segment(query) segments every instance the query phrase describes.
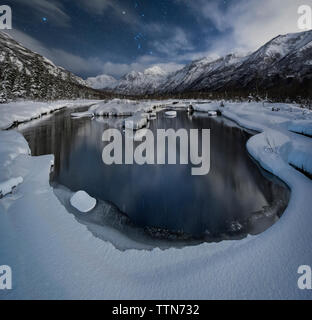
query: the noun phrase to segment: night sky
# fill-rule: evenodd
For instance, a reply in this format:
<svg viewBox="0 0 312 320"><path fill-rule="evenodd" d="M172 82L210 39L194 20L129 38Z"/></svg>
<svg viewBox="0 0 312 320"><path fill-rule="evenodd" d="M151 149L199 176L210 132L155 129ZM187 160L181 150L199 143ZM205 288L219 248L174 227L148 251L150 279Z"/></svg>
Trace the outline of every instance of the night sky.
<svg viewBox="0 0 312 320"><path fill-rule="evenodd" d="M247 52L255 49L278 34L297 31L297 6L302 2L295 0L173 0L37 0L7 0L6 4L11 6L13 13L13 30L7 32L27 47L46 56L54 62L83 77L92 76L104 73L118 77L132 70L141 71L150 66L157 65L168 71L174 71L193 60L208 56L217 56L232 52Z"/></svg>

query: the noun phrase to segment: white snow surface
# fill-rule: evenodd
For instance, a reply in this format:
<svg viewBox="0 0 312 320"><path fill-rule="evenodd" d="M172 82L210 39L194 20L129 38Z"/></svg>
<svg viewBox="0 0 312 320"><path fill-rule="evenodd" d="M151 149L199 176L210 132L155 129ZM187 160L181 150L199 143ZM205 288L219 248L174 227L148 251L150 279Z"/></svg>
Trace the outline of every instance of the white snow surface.
<svg viewBox="0 0 312 320"><path fill-rule="evenodd" d="M194 111L203 112L215 111L218 110L218 105L214 103L209 103L199 104L193 103L195 104L192 104Z"/></svg>
<svg viewBox="0 0 312 320"><path fill-rule="evenodd" d="M27 121L38 118L45 114L48 114L63 108L92 105L99 102L98 100L61 100L63 101L44 102L26 101L12 102L4 104L0 104L0 129L5 129L10 128L13 124L17 123L21 123Z"/></svg>
<svg viewBox="0 0 312 320"><path fill-rule="evenodd" d="M86 213L92 210L96 205L96 199L95 199L91 197L84 191L80 190L73 195L70 200L71 205L78 210L83 213Z"/></svg>
<svg viewBox="0 0 312 320"><path fill-rule="evenodd" d="M113 100L101 102L93 106L88 110L96 116L130 116L124 120L124 127L128 129L132 129L136 130L141 128L147 125L149 117L148 112L152 111L155 103L150 101L138 101L122 99L113 99Z"/></svg>
<svg viewBox="0 0 312 320"><path fill-rule="evenodd" d="M311 164L312 139L308 137L288 131L288 125L298 119L311 121L311 112L302 114L302 110L292 105L279 104L280 112L272 112L270 105L263 107L261 103L226 103L222 110L225 116L235 120L242 126L262 132L250 138L247 144L248 151L265 168L286 182L291 189L291 196L289 204L281 219L266 231L256 236L250 236L240 241L226 241L176 249L146 251L142 250L118 251L110 242L104 242L95 237L64 208L54 194L49 182L50 167L53 156L30 157L26 140L19 134L14 131L0 132L0 181L15 177L22 177L24 181L11 193L0 199L0 263L11 266L13 274L13 290L0 290L0 299L82 299L87 298L100 299L225 299L230 298L247 299L280 298L291 299L312 299L312 291L297 289L298 267L303 264L312 265L311 242L312 208L312 181L288 164L290 158L301 168L303 160ZM214 102L217 107L221 102Z"/></svg>
<svg viewBox="0 0 312 320"><path fill-rule="evenodd" d="M10 178L9 180L2 182L0 182L0 198L11 192L17 186L23 182L23 178L22 177L18 177L16 178Z"/></svg>
<svg viewBox="0 0 312 320"><path fill-rule="evenodd" d="M119 99L114 99L112 100L100 102L96 104L89 109L89 112L93 112L97 116L131 116L136 113L142 111L146 112L152 110L153 104L152 102L141 102L133 100Z"/></svg>
<svg viewBox="0 0 312 320"><path fill-rule="evenodd" d="M294 122L291 122L288 127L289 130L295 132L307 135L312 136L312 121L304 120L298 120Z"/></svg>

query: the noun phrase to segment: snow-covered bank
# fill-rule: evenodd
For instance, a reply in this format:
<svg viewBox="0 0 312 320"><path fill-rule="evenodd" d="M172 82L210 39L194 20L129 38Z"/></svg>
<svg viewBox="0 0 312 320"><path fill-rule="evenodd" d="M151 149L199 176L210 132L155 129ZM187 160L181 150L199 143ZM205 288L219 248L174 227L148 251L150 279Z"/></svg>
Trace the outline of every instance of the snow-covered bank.
<svg viewBox="0 0 312 320"><path fill-rule="evenodd" d="M41 117L43 115L48 114L63 108L85 106L87 107L99 102L98 100L59 100L61 101L47 102L23 101L17 102L13 102L5 104L0 104L0 129L7 129L11 127L15 124L22 123L34 119Z"/></svg>
<svg viewBox="0 0 312 320"><path fill-rule="evenodd" d="M93 106L89 109L89 113L91 113L97 116L107 116L122 117L129 116L123 121L123 126L127 129L132 129L137 130L146 126L150 117L149 114L154 110L153 107L159 105L159 103L154 101L136 101L130 100L112 99L114 100L101 102Z"/></svg>
<svg viewBox="0 0 312 320"><path fill-rule="evenodd" d="M149 102L145 102L129 100L113 99L115 100L106 101L98 103L90 108L88 112L92 112L96 116L131 116L138 112L147 112L152 110L153 103Z"/></svg>
<svg viewBox="0 0 312 320"><path fill-rule="evenodd" d="M56 198L49 184L49 173L53 156L30 157L28 145L22 136L13 131L0 132L0 169L1 181L14 177L23 177L23 182L11 193L0 199L0 264L11 265L13 273L13 289L9 291L0 291L0 299L19 298L67 298L142 299L243 298L312 298L312 292L299 290L297 284L299 265L306 264L312 265L312 255L311 251L312 235L310 231L312 220L311 210L312 204L312 181L287 164L292 157L301 168L303 158L311 161L312 139L289 131L288 125L299 120L311 121L311 113L303 115L301 110L291 106L292 111L287 110L291 105L279 105L280 112L273 112L271 106L264 107L260 104L234 104L226 103L222 110L226 116L233 119L242 125L261 132L250 139L247 146L250 153L260 162L263 167L277 175L291 187L292 193L288 208L280 220L269 229L260 235L237 241L224 241L220 243L206 244L178 249L145 251L129 250L122 252L116 249L109 243L96 238L70 215ZM296 157L299 149L304 156Z"/></svg>
<svg viewBox="0 0 312 320"><path fill-rule="evenodd" d="M17 177L13 178L10 178L9 180L2 182L0 182L0 198L1 198L9 193L20 184L23 182L23 178L21 177Z"/></svg>

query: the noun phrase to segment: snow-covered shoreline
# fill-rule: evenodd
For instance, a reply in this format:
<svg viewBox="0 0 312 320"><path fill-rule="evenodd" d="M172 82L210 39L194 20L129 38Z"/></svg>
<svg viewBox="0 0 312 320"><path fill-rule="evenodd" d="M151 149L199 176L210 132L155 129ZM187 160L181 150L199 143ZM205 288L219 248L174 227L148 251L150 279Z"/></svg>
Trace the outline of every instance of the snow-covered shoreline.
<svg viewBox="0 0 312 320"><path fill-rule="evenodd" d="M27 141L15 131L0 131L0 181L14 177L23 177L23 182L17 186L13 193L7 195L0 200L0 264L11 265L13 273L13 290L0 292L0 299L82 299L87 298L102 299L228 299L234 298L247 299L279 298L291 299L301 298L312 299L312 292L299 290L297 284L297 268L303 264L312 265L311 241L312 208L312 181L290 166L289 162L312 173L312 139L289 131L297 123L311 125L312 115L292 105L279 104L280 112L274 112L269 104L265 107L260 103L225 103L222 113L246 128L260 131L247 142L248 151L263 167L283 180L292 190L289 204L282 218L264 233L237 241L226 241L177 249L144 251L130 250L122 252L114 248L112 244L97 239L68 213L55 196L49 182L49 175L54 156L30 157ZM220 102L209 104L209 108L219 108Z"/></svg>
<svg viewBox="0 0 312 320"><path fill-rule="evenodd" d="M53 102L26 101L23 101L0 104L0 130L8 129L17 124L37 119L44 115L52 113L61 109L66 108L82 106L90 107L94 104L100 102L97 100L60 100Z"/></svg>

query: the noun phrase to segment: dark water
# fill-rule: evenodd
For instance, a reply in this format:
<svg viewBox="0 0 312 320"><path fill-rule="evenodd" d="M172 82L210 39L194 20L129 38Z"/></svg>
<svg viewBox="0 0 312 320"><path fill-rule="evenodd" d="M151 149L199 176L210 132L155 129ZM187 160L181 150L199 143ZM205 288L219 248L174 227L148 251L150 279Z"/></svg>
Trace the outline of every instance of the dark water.
<svg viewBox="0 0 312 320"><path fill-rule="evenodd" d="M145 233L154 238L165 238L172 234L183 236L187 235L193 239L202 239L206 241L218 241L224 239L244 237L248 234L256 234L263 231L274 223L284 211L289 199L289 190L280 180L261 170L246 152L246 142L251 135L223 117L211 118L199 113L191 115L183 111L178 112L177 118L171 119L165 117L163 113L158 114L157 120L151 121L149 129L155 132L157 128L189 129L200 128L211 129L211 168L209 174L204 176L191 176L191 165L105 165L102 160L102 153L104 146L102 139L103 131L110 127L120 127L121 120L117 118L71 119L68 111L61 111L43 121L18 128L29 142L33 155L55 154L55 165L52 182L66 187L73 191L84 190L94 197L114 204L119 210L127 215L135 226L143 228Z"/></svg>

